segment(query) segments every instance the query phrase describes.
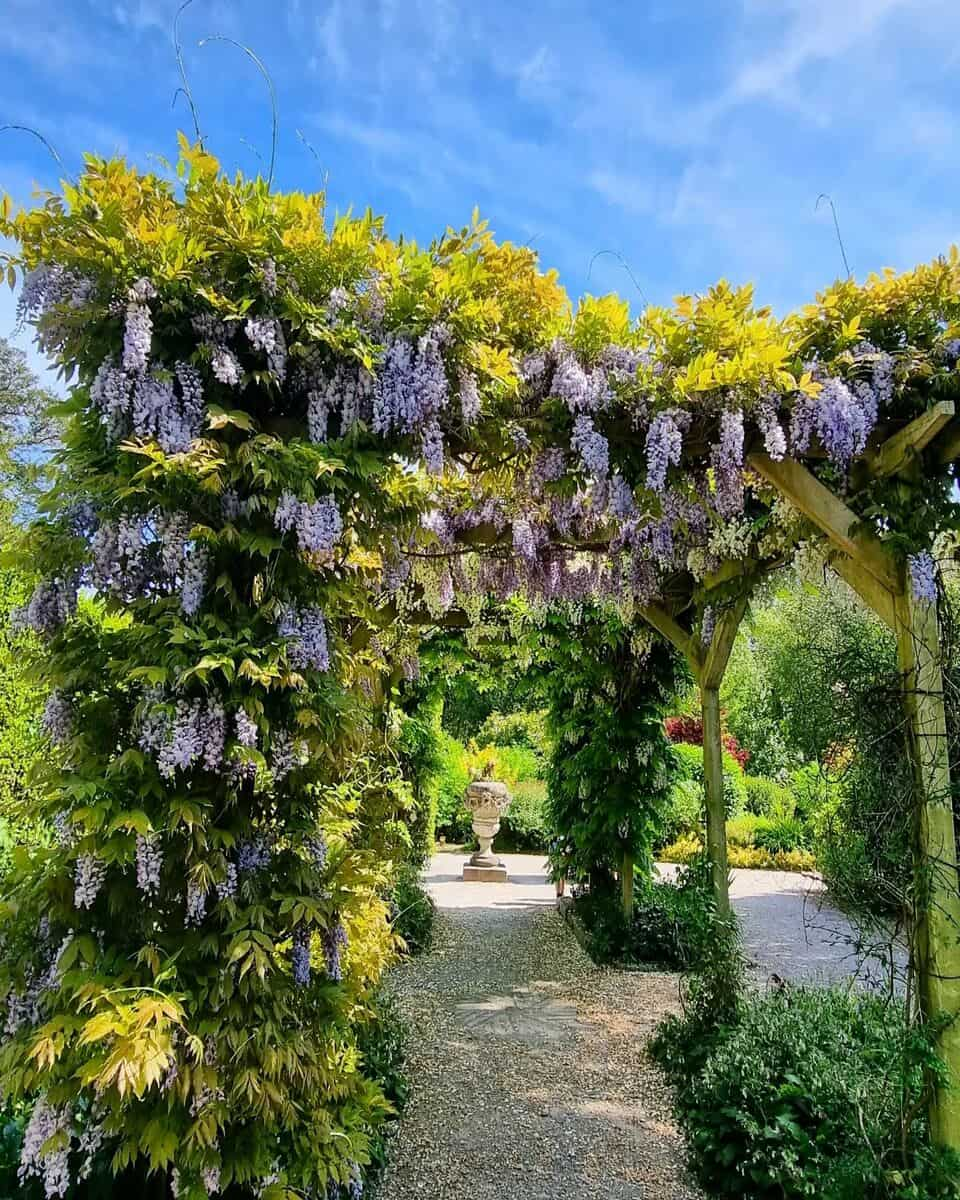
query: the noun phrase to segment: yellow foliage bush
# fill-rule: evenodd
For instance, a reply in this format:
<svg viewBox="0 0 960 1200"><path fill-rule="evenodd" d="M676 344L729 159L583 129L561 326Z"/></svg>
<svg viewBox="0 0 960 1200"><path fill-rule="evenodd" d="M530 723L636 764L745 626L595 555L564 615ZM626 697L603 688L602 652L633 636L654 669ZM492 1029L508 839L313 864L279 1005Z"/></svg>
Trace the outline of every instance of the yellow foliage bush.
<svg viewBox="0 0 960 1200"><path fill-rule="evenodd" d="M731 868L766 869L793 872L816 871L816 860L811 852L803 850L772 853L762 849L728 845L728 861ZM688 864L703 852L703 844L698 838L683 837L659 852L657 857L660 862Z"/></svg>

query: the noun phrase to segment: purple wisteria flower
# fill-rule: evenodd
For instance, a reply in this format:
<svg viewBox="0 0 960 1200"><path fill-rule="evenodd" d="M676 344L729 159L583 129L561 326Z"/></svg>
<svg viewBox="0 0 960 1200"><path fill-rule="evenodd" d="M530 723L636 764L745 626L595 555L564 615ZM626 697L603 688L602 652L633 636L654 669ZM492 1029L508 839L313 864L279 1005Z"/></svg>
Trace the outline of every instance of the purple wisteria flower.
<svg viewBox="0 0 960 1200"><path fill-rule="evenodd" d="M202 924L206 914L207 902L207 893L196 880L189 880L186 891L184 924L188 927L196 927Z"/></svg>
<svg viewBox="0 0 960 1200"><path fill-rule="evenodd" d="M531 561L535 561L537 557L537 541L532 524L528 518L516 517L513 522L512 529L513 549L521 558Z"/></svg>
<svg viewBox="0 0 960 1200"><path fill-rule="evenodd" d="M605 370L601 368L587 370L580 364L572 350L565 347L559 349L556 365L551 384L551 394L562 400L571 413L593 413L606 406L611 397Z"/></svg>
<svg viewBox="0 0 960 1200"><path fill-rule="evenodd" d="M215 884L219 901L231 900L235 897L238 884L238 867L235 862L229 861L226 864L224 878Z"/></svg>
<svg viewBox="0 0 960 1200"><path fill-rule="evenodd" d="M42 1179L47 1200L65 1196L71 1184L69 1161L71 1146L72 1128L69 1108L65 1106L54 1106L42 1094L34 1107L24 1132L17 1177L22 1185L32 1178ZM45 1149L53 1139L57 1139L53 1148Z"/></svg>
<svg viewBox="0 0 960 1200"><path fill-rule="evenodd" d="M670 465L678 466L682 453L682 433L677 420L679 414L675 408L658 413L651 422L646 438L647 475L646 484L649 489L656 492L662 492L666 486L667 471Z"/></svg>
<svg viewBox="0 0 960 1200"><path fill-rule="evenodd" d="M815 398L805 394L798 394L795 398L791 412L790 429L790 443L794 454L803 454L807 452L816 426L817 408L817 402Z"/></svg>
<svg viewBox="0 0 960 1200"><path fill-rule="evenodd" d="M270 865L272 853L268 839L261 834L253 838L245 839L237 844L236 853L236 862L240 873L252 874L264 869Z"/></svg>
<svg viewBox="0 0 960 1200"><path fill-rule="evenodd" d="M311 943L311 932L305 924L301 923L295 927L292 938L291 959L292 974L294 982L298 987L303 987L309 984L311 976L310 949Z"/></svg>
<svg viewBox="0 0 960 1200"><path fill-rule="evenodd" d="M149 360L152 338L153 324L150 309L146 304L132 302L127 306L125 319L122 364L125 371L132 375L145 371Z"/></svg>
<svg viewBox="0 0 960 1200"><path fill-rule="evenodd" d="M185 615L194 616L199 610L204 596L209 560L209 554L205 547L196 547L184 560L182 572L181 597L181 607Z"/></svg>
<svg viewBox="0 0 960 1200"><path fill-rule="evenodd" d="M743 485L742 470L744 447L744 433L743 414L741 410L725 410L720 416L720 441L712 448L711 458L716 486L715 507L721 516L731 517L743 510Z"/></svg>
<svg viewBox="0 0 960 1200"><path fill-rule="evenodd" d="M837 466L846 467L854 456L862 452L876 419L877 412L875 396L869 385L863 384L852 391L843 381L831 377L826 380L816 401L815 428L821 442L829 457Z"/></svg>
<svg viewBox="0 0 960 1200"><path fill-rule="evenodd" d="M273 734L271 751L270 768L276 782L282 782L294 769L302 764L304 757L303 744L295 739L285 730L278 730Z"/></svg>
<svg viewBox="0 0 960 1200"><path fill-rule="evenodd" d="M579 453L583 467L586 473L598 479L605 479L609 472L609 445L606 437L597 430L591 417L584 413L576 417L571 438L571 447Z"/></svg>
<svg viewBox="0 0 960 1200"><path fill-rule="evenodd" d="M211 370L217 381L229 387L235 387L240 383L242 376L242 368L235 354L228 347L220 345L213 348L211 358Z"/></svg>
<svg viewBox="0 0 960 1200"><path fill-rule="evenodd" d="M342 952L348 945L347 933L342 921L338 918L324 933L322 939L324 958L328 977L335 982L341 981L343 976L341 958Z"/></svg>
<svg viewBox="0 0 960 1200"><path fill-rule="evenodd" d="M931 554L925 550L916 554L908 555L908 566L913 594L916 599L924 602L933 603L937 600L936 564Z"/></svg>
<svg viewBox="0 0 960 1200"><path fill-rule="evenodd" d="M282 612L277 626L279 635L288 640L288 656L291 666L298 670L314 669L327 672L330 668L330 661L326 627L322 610L315 606L309 606L299 609L293 605L287 605Z"/></svg>
<svg viewBox="0 0 960 1200"><path fill-rule="evenodd" d="M328 850L326 839L321 831L305 837L303 844L305 850L314 867L319 871L324 871L327 862Z"/></svg>
<svg viewBox="0 0 960 1200"><path fill-rule="evenodd" d="M620 474L613 476L610 482L607 500L607 507L612 516L620 520L626 520L636 515L636 505L632 489Z"/></svg>
<svg viewBox="0 0 960 1200"><path fill-rule="evenodd" d="M75 885L74 904L76 908L91 908L106 878L106 864L96 854L89 853L78 856L75 863L74 878Z"/></svg>
<svg viewBox="0 0 960 1200"><path fill-rule="evenodd" d="M444 444L443 435L439 423L436 419L431 419L423 428L421 439L421 455L429 474L437 476L443 474L444 460Z"/></svg>
<svg viewBox="0 0 960 1200"><path fill-rule="evenodd" d="M442 351L449 338L449 331L443 325L434 325L417 340L416 349L407 338L396 338L389 343L379 368L373 394L372 420L374 432L383 435L420 433L421 452L428 469L432 474L439 474L443 468L443 437L437 417L449 401L449 386Z"/></svg>
<svg viewBox="0 0 960 1200"><path fill-rule="evenodd" d="M343 523L341 514L334 498L328 495L312 502L299 501L291 492L285 490L278 500L274 516L275 525L282 532L289 532L295 529L301 549L314 553L329 554L342 536Z"/></svg>
<svg viewBox="0 0 960 1200"><path fill-rule="evenodd" d="M161 872L163 864L163 856L159 837L155 834L136 836L136 864L137 886L146 896L154 896L159 893Z"/></svg>
<svg viewBox="0 0 960 1200"><path fill-rule="evenodd" d="M565 474L567 465L565 452L559 447L550 447L538 452L531 465L529 475L529 486L531 493L535 496L542 495L544 489L547 484L560 480Z"/></svg>
<svg viewBox="0 0 960 1200"><path fill-rule="evenodd" d="M787 454L787 444L786 435L778 417L779 398L773 398L767 397L760 401L755 411L755 418L758 426L764 437L764 443L767 454L775 461L781 461Z"/></svg>
<svg viewBox="0 0 960 1200"><path fill-rule="evenodd" d="M481 414L481 399L479 393L476 376L466 371L460 371L459 382L461 413L464 425L469 427L475 424Z"/></svg>
<svg viewBox="0 0 960 1200"><path fill-rule="evenodd" d="M712 641L715 629L716 619L716 614L713 606L706 606L704 609L701 622L701 641L704 646L709 646Z"/></svg>
<svg viewBox="0 0 960 1200"><path fill-rule="evenodd" d="M55 745L63 745L72 737L74 713L72 705L67 697L60 690L54 690L47 699L41 721L41 725L44 731Z"/></svg>
<svg viewBox="0 0 960 1200"><path fill-rule="evenodd" d="M256 747L258 738L258 723L242 708L237 710L234 718L236 738L240 745L249 748Z"/></svg>
<svg viewBox="0 0 960 1200"><path fill-rule="evenodd" d="M141 725L140 741L144 748L156 750L160 772L167 778L173 778L177 770L188 770L202 760L205 770L216 771L222 763L225 738L225 714L222 706L216 701L182 699L177 702L175 713L172 720L161 711L148 715Z"/></svg>
<svg viewBox="0 0 960 1200"><path fill-rule="evenodd" d="M27 604L13 611L10 617L10 626L14 634L28 628L40 636L53 637L76 610L78 591L78 581L74 578L59 577L43 581L37 585Z"/></svg>
<svg viewBox="0 0 960 1200"><path fill-rule="evenodd" d="M118 366L113 358L109 357L102 362L90 387L90 400L100 412L110 437L116 439L122 433L130 414L133 389L133 381L122 368Z"/></svg>

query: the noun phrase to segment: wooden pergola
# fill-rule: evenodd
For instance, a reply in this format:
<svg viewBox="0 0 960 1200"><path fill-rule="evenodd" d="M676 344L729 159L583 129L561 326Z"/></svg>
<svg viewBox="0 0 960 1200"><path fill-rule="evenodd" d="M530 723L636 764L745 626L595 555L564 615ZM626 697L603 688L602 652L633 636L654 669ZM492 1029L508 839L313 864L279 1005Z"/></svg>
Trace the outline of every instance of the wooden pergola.
<svg viewBox="0 0 960 1200"><path fill-rule="evenodd" d="M949 1071L951 1085L941 1089L931 1108L932 1134L939 1143L960 1146L960 890L940 652L940 624L936 603L916 600L903 566L846 501L821 482L803 462L788 458L776 461L759 449L749 453L745 464L800 512L828 543L831 566L896 636L903 702L916 785L916 819L913 826L916 891L911 950L921 1008L926 1018L948 1020L938 1046ZM719 612L711 641L706 646L695 631L696 608L690 595L672 606L649 606L642 610L643 617L684 655L700 687L704 743L706 842L718 910L729 911L719 691L738 629L755 583L776 563L743 567L740 595ZM895 475L922 481L922 455L931 455L941 469L960 456L960 428L952 401L941 401L887 438L876 437L851 467L851 497L874 480Z"/></svg>

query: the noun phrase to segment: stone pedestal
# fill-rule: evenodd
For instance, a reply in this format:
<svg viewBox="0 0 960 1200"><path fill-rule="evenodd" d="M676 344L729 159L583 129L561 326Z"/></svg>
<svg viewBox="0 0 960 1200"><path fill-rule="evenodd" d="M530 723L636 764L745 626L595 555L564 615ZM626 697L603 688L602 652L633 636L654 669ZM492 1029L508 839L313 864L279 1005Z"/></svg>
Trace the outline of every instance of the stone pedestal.
<svg viewBox="0 0 960 1200"><path fill-rule="evenodd" d="M466 803L473 816L473 829L480 846L463 868L463 881L486 882L506 882L508 878L507 870L500 859L492 850L492 842L500 827L500 819L511 803L509 792L503 783L490 780L479 780L470 784L466 793Z"/></svg>
<svg viewBox="0 0 960 1200"><path fill-rule="evenodd" d="M462 877L465 882L487 882L504 883L508 881L508 872L506 866L501 863L497 865L476 865L468 861L463 868Z"/></svg>

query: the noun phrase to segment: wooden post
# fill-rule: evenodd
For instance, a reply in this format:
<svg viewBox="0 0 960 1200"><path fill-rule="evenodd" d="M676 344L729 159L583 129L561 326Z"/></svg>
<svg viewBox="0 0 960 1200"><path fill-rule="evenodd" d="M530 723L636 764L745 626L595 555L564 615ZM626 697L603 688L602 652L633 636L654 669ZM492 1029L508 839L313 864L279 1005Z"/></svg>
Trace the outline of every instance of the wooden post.
<svg viewBox="0 0 960 1200"><path fill-rule="evenodd" d="M632 921L634 906L634 860L631 851L625 850L623 854L621 868L621 895L623 914L628 923Z"/></svg>
<svg viewBox="0 0 960 1200"><path fill-rule="evenodd" d="M728 864L725 827L726 815L725 811L719 688L701 683L703 735L706 831L706 847L711 869L714 894L718 912L722 917L729 914Z"/></svg>
<svg viewBox="0 0 960 1200"><path fill-rule="evenodd" d="M905 707L910 724L910 737L917 792L914 825L915 919L913 946L921 1008L926 1019L951 1021L939 1036L937 1049L947 1067L949 1082L933 1096L929 1115L933 1142L960 1151L960 890L940 658L939 624L936 603L916 600L907 588L896 604L898 620L897 639Z"/></svg>
<svg viewBox="0 0 960 1200"><path fill-rule="evenodd" d="M960 1152L960 891L940 657L939 623L936 603L915 600L889 550L846 505L798 462L773 462L767 455L751 454L749 464L816 524L847 561L837 564L841 574L881 618L895 629L904 704L909 723L910 751L917 793L912 833L915 873L913 957L921 1009L926 1020L949 1022L938 1037L937 1050L947 1067L947 1084L932 1096L930 1110L931 1136L936 1143ZM912 423L903 434L893 436L876 457L882 471L896 472L908 461L912 435L915 448L927 445L951 417L946 406ZM941 460L960 452L960 439L952 436L940 448Z"/></svg>
<svg viewBox="0 0 960 1200"><path fill-rule="evenodd" d="M699 675L702 709L707 853L710 864L717 909L721 916L729 915L729 874L726 837L726 811L724 794L722 733L719 692L736 636L747 607L747 596L742 596L719 614L710 643L703 651L703 665Z"/></svg>
<svg viewBox="0 0 960 1200"><path fill-rule="evenodd" d="M720 613L709 646L704 646L700 639L688 633L664 610L651 606L642 610L645 619L686 656L692 672L700 687L703 731L706 846L717 909L724 916L729 914L729 872L727 856L719 691L737 632L747 607L747 598L743 595Z"/></svg>

